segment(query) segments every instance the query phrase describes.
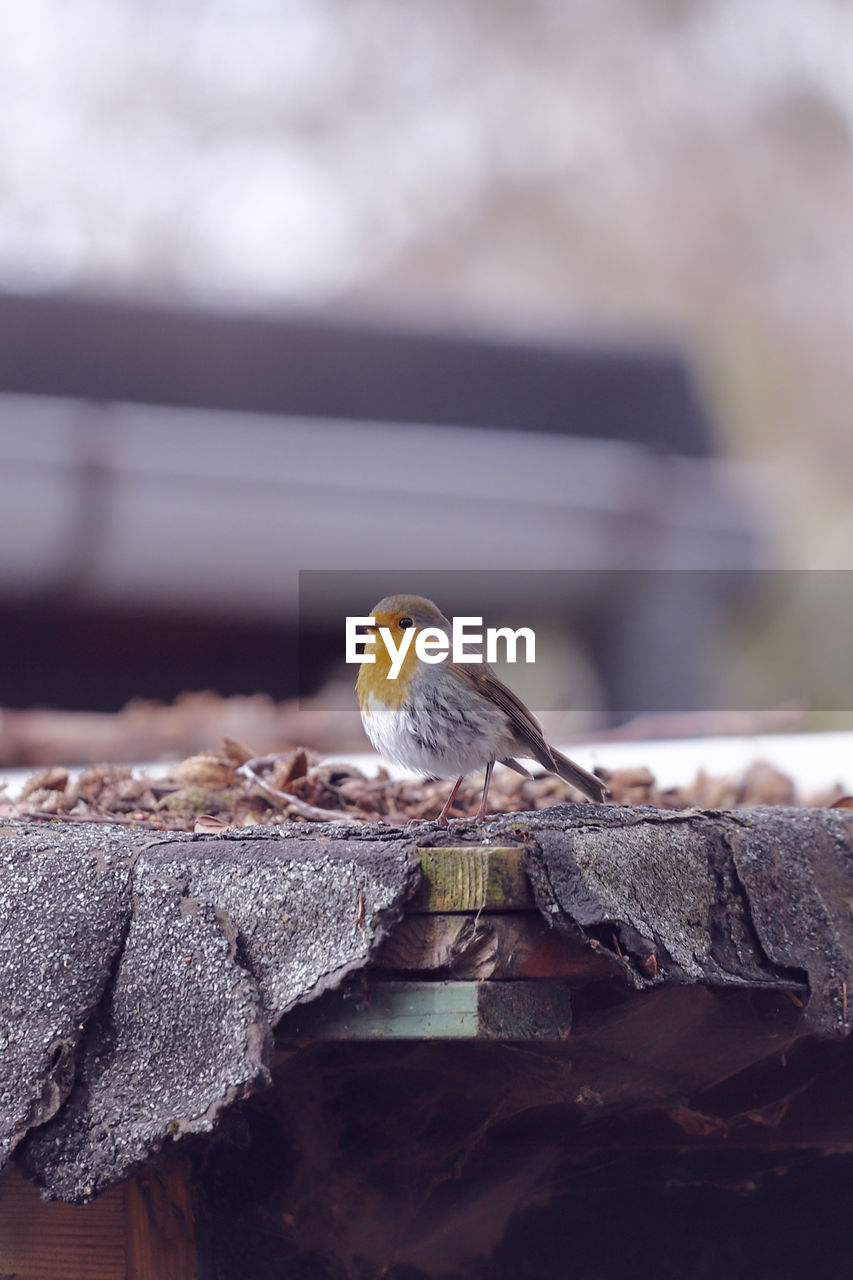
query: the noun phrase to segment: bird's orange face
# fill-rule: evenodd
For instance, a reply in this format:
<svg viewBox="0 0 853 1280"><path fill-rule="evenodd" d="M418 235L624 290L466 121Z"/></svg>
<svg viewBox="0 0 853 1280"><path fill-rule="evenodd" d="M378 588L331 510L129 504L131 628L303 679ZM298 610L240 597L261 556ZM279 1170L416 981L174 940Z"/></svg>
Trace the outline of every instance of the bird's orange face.
<svg viewBox="0 0 853 1280"><path fill-rule="evenodd" d="M372 615L376 621L369 639L364 646L365 655L375 655L375 663L361 662L356 685L359 701L363 708L370 696L391 707L399 707L405 700L408 687L418 663L415 647L415 639L420 629L412 615L403 610L373 610ZM379 628L386 628L397 648L408 641L408 646L396 679L390 679L392 659L389 649L379 632ZM411 630L411 638L404 635L407 630Z"/></svg>
<svg viewBox="0 0 853 1280"><path fill-rule="evenodd" d="M366 713L372 699L392 709L399 708L405 703L411 682L420 665L415 643L421 632L434 629L449 637L452 625L432 601L420 596L402 594L383 597L370 612L374 620L374 635L365 647L365 656L374 656L375 662L365 661L360 666L357 687L362 712Z"/></svg>

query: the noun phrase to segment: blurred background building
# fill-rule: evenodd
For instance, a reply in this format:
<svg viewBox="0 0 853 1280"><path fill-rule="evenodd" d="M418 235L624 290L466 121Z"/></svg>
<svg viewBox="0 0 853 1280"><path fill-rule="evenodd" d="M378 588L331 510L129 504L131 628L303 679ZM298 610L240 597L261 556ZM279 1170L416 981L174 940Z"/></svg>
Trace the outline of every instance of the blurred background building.
<svg viewBox="0 0 853 1280"><path fill-rule="evenodd" d="M13 0L0 17L0 462L0 705L115 708L134 695L168 698L187 688L295 694L299 569L848 569L853 271L850 242L853 11L841 4L608 0L604 5L437 3L423 9L377 0L340 7L323 0L187 0L179 5L100 0ZM673 598L524 600L555 639L545 653L562 683L560 636L575 635L583 707L604 720L616 710L735 705L762 674L788 662L780 634L808 648L815 617L792 586L759 605L740 590ZM849 706L848 612L841 571L823 595L839 608L821 659L823 707ZM329 678L337 642L331 619L311 621L309 684ZM520 603L484 590L481 605L518 624ZM471 610L453 597L439 601L448 613ZM544 710L546 692L522 690Z"/></svg>

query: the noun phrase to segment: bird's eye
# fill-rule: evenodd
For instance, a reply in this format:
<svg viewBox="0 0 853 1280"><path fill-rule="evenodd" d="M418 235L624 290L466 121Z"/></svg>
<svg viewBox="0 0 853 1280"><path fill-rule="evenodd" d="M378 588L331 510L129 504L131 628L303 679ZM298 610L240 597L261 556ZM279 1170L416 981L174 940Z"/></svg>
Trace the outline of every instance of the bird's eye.
<svg viewBox="0 0 853 1280"><path fill-rule="evenodd" d="M414 621L412 617L405 616L400 619L398 624L401 629L405 629L414 625Z"/></svg>

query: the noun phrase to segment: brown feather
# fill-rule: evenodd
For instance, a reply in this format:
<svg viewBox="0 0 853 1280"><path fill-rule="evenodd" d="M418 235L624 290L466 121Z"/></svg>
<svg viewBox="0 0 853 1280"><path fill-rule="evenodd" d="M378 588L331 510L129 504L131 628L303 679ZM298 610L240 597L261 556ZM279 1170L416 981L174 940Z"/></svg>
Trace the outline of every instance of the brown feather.
<svg viewBox="0 0 853 1280"><path fill-rule="evenodd" d="M485 663L472 666L449 663L448 667L460 679L502 709L508 717L520 755L528 754L549 772L557 774L595 801L602 802L608 790L600 780L551 746L546 741L540 724L520 699L502 683L490 666ZM504 760L500 762L520 773L524 769L514 761Z"/></svg>
<svg viewBox="0 0 853 1280"><path fill-rule="evenodd" d="M606 786L596 777L551 746L549 749L555 763L555 771L559 776L584 793L591 799L599 803L603 802L608 792Z"/></svg>

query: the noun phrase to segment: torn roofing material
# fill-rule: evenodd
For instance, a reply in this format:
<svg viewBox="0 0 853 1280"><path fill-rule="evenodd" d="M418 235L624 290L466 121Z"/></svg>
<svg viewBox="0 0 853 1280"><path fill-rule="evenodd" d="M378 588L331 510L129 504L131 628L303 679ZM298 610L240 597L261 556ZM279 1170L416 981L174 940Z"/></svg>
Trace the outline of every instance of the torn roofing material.
<svg viewBox="0 0 853 1280"><path fill-rule="evenodd" d="M167 1136L210 1130L220 1109L268 1079L272 1027L285 1010L335 984L365 960L401 910L419 872L406 849L363 842L354 850L308 841L153 840L149 834L97 827L67 829L53 824L42 828L5 828L0 842L5 863L3 909L7 1048L3 1061L3 1115L7 1155L22 1138L23 1167L51 1195L74 1201L88 1200L158 1150Z"/></svg>
<svg viewBox="0 0 853 1280"><path fill-rule="evenodd" d="M0 1167L27 1131L48 1121L60 1108L71 1086L78 1043L89 1018L99 1006L127 932L131 905L130 880L135 847L122 828L102 828L95 842L83 828L70 828L59 842L50 826L7 825L0 834L0 971L2 975L0 1049Z"/></svg>
<svg viewBox="0 0 853 1280"><path fill-rule="evenodd" d="M539 909L557 925L580 933L620 962L631 985L642 988L668 981L724 986L790 988L805 984L810 994L801 1029L824 1037L847 1036L853 1015L847 992L853 993L853 921L849 904L853 899L853 813L848 811L773 807L729 812L692 810L664 811L644 806L630 810L599 806L596 821L560 823L551 809L538 816L535 838L527 844L525 862Z"/></svg>
<svg viewBox="0 0 853 1280"><path fill-rule="evenodd" d="M391 826L289 824L194 837L103 826L8 823L0 829L0 998L4 1012L0 1118L5 1156L16 1147L24 1170L50 1195L73 1201L88 1200L157 1152L168 1137L211 1130L223 1108L268 1080L273 1027L286 1011L336 985L369 960L373 949L401 917L419 878L418 848L447 844L447 834L432 826L413 834ZM648 807L562 805L534 814L507 815L482 828L457 826L453 843L521 845L538 908L546 919L616 958L634 988L671 984L800 990L805 1001L790 1035L840 1036L849 1031L848 985L853 979L853 813L839 810L772 809L668 812Z"/></svg>

